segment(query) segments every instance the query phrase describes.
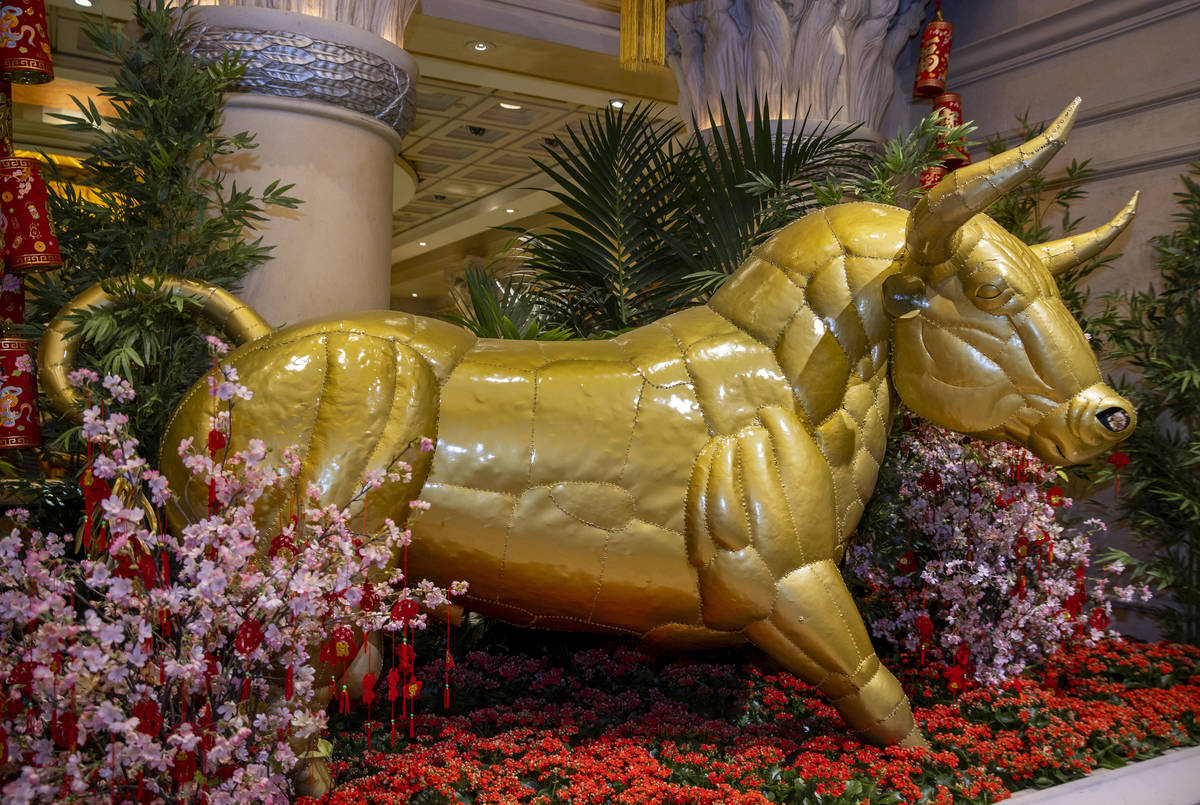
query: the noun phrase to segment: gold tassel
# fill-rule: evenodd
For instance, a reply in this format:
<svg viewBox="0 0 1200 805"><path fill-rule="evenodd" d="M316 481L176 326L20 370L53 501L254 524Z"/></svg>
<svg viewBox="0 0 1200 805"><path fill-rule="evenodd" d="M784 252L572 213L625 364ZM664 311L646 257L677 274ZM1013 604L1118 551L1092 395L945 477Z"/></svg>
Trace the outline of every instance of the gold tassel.
<svg viewBox="0 0 1200 805"><path fill-rule="evenodd" d="M620 16L620 65L625 70L642 71L665 65L665 18L666 0L622 0Z"/></svg>

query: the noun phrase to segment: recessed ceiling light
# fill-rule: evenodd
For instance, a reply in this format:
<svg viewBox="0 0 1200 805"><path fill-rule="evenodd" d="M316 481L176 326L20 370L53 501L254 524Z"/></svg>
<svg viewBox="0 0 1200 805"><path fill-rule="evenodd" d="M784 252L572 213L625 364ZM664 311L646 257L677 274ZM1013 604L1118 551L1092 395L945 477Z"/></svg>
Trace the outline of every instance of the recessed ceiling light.
<svg viewBox="0 0 1200 805"><path fill-rule="evenodd" d="M500 102L499 105L502 108L508 110L518 110L522 109L522 106L518 104L507 102Z"/></svg>
<svg viewBox="0 0 1200 805"><path fill-rule="evenodd" d="M74 0L75 4L85 8L94 6L92 0Z"/></svg>
<svg viewBox="0 0 1200 805"><path fill-rule="evenodd" d="M509 214L515 213L515 209L513 208L507 208L506 207L505 212Z"/></svg>
<svg viewBox="0 0 1200 805"><path fill-rule="evenodd" d="M418 293L414 292L413 294L412 292L412 297L418 297Z"/></svg>
<svg viewBox="0 0 1200 805"><path fill-rule="evenodd" d="M422 247L427 246L427 242L425 241L420 241L419 240L418 245Z"/></svg>
<svg viewBox="0 0 1200 805"><path fill-rule="evenodd" d="M475 40L466 42L466 46L477 52L485 52L493 49L496 47L493 43L481 40Z"/></svg>
<svg viewBox="0 0 1200 805"><path fill-rule="evenodd" d="M609 100L609 104L612 108L617 109L621 109L625 106L626 102L624 99L618 98L613 98Z"/></svg>

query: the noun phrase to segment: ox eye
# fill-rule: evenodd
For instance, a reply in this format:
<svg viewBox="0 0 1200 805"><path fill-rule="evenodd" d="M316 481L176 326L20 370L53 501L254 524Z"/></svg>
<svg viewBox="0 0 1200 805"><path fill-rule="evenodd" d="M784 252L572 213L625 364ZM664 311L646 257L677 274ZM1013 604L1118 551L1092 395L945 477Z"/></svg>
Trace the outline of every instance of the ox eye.
<svg viewBox="0 0 1200 805"><path fill-rule="evenodd" d="M989 283L980 286L976 292L976 297L982 300L993 300L999 298L1004 289L1000 284L994 283Z"/></svg>

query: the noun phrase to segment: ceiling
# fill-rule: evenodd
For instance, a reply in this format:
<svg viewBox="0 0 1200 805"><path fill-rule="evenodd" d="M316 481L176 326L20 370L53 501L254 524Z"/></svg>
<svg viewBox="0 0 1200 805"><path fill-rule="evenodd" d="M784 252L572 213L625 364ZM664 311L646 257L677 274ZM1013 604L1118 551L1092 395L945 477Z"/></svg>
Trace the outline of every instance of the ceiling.
<svg viewBox="0 0 1200 805"><path fill-rule="evenodd" d="M487 262L513 237L496 226L535 227L547 223L555 200L541 189L551 185L533 164L553 138L614 98L655 101L670 115L677 96L674 77L667 68L637 74L620 70L616 57L619 0L424 0L406 29L404 45L419 65L418 108L414 125L402 144L397 170L416 174L414 197L393 214L392 307L427 313L449 305L449 283L468 263ZM20 146L80 157L87 142L55 127L52 112L73 110L72 96L103 104L97 89L111 67L92 48L83 33L86 20L102 12L116 21L130 17L125 0L98 0L86 11L69 0L46 0L57 79L48 85L14 87L15 136ZM485 40L491 47L480 53L469 44Z"/></svg>

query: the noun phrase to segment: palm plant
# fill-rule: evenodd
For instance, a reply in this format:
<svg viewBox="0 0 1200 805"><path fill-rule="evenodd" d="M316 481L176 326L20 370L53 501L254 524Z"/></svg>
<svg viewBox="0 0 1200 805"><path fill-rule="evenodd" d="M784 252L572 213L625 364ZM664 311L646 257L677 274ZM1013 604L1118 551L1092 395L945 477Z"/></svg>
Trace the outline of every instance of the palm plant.
<svg viewBox="0 0 1200 805"><path fill-rule="evenodd" d="M710 295L769 233L817 206L813 185L830 174L858 176L869 159L853 127L834 130L830 125L810 126L807 118L774 119L768 102L757 103L748 116L739 100L732 110L722 109L721 125L701 134L683 135L683 124L658 118L652 106L600 111L547 150L551 162L536 164L560 185L552 193L567 209L554 213L560 224L532 235L524 247L527 266L538 273L539 291L550 320L583 336L603 335L641 325ZM746 186L759 176L770 187L753 193ZM788 192L789 203L777 205L775 198Z"/></svg>
<svg viewBox="0 0 1200 805"><path fill-rule="evenodd" d="M788 117L774 115L767 99L755 103L748 116L739 97L732 110L722 107L719 126L691 138L677 160L680 224L664 235L690 273L682 277L677 295L682 300L707 298L740 266L751 250L776 230L820 206L816 190L820 182L834 176L852 182L865 174L870 163L868 141L855 135L858 125L846 127L828 121L816 125L795 106Z"/></svg>
<svg viewBox="0 0 1200 805"><path fill-rule="evenodd" d="M543 322L538 303L539 298L531 286L530 277L526 274L511 274L501 279L493 268L467 267L465 279L466 295L454 297L458 312L446 314L442 317L469 330L479 337L527 340L565 340L572 337L572 332L561 328L547 327Z"/></svg>
<svg viewBox="0 0 1200 805"><path fill-rule="evenodd" d="M528 266L538 272L541 296L552 320L582 335L626 329L659 317L675 293L670 281L679 264L661 234L675 225L676 172L673 161L682 123L657 119L653 107L641 104L626 110L606 108L566 135L570 143L561 139L546 149L553 163L534 162L560 186L551 192L567 209L551 213L563 224L529 237L523 248Z"/></svg>

